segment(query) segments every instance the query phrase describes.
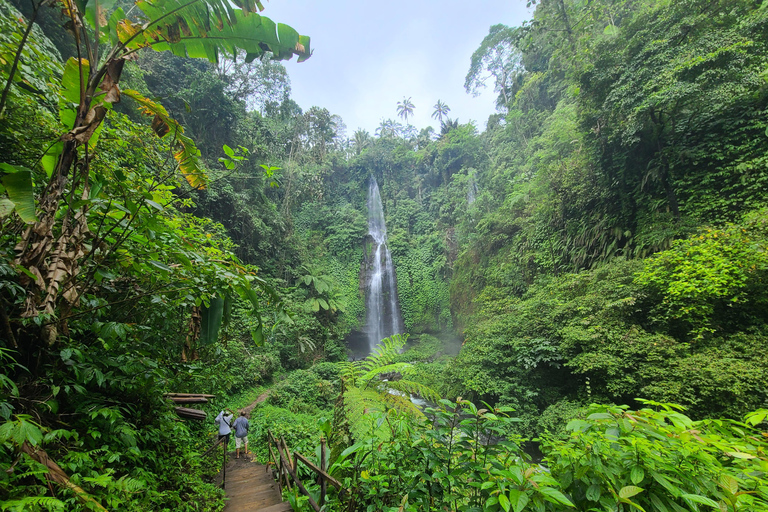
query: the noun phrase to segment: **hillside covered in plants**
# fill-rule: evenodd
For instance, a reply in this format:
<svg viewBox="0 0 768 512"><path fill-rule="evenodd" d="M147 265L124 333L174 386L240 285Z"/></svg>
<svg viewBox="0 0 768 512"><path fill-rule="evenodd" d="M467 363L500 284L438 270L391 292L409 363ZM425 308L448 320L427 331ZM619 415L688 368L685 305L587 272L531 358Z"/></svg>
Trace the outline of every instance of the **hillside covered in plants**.
<svg viewBox="0 0 768 512"><path fill-rule="evenodd" d="M221 510L225 504L213 455L204 455L216 438L212 419L221 408L253 405L251 443L258 460L267 461L267 428L310 457L323 437L329 442L328 467L348 492L331 494L325 511L768 511L768 3L744 0L542 0L530 2L532 18L519 26L493 25L467 64L466 92L494 88L498 109L483 125L451 117L450 106L435 97L432 127L409 124L417 107L405 96L375 132L348 130L342 118L321 105L303 108L292 99L288 60L312 66L310 36L260 14L262 2L205 0L75 1L0 0L0 499L0 510ZM369 233L369 187L373 179L380 193L402 327L362 362L351 347L366 329L369 264L374 241ZM165 393L214 394L205 423L181 419ZM306 495L285 493L296 510L310 510Z"/></svg>

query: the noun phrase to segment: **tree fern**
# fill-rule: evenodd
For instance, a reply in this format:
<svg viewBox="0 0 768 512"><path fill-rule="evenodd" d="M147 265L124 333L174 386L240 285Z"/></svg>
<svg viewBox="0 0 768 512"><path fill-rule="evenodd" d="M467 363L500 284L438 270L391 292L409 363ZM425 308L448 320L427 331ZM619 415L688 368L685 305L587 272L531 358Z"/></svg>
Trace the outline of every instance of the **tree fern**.
<svg viewBox="0 0 768 512"><path fill-rule="evenodd" d="M348 363L342 371L342 377L345 383L341 403L345 413L348 427L353 437L359 439L371 436L385 439L390 437L389 418L394 415L403 414L415 417L425 417L420 409L410 401L410 397L414 394L436 402L440 397L436 392L427 386L409 379L415 368L409 363L397 362L397 358L404 347L408 336L397 334L383 340L375 352L369 355L365 360ZM383 380L383 376L394 375L394 379Z"/></svg>
<svg viewBox="0 0 768 512"><path fill-rule="evenodd" d="M66 510L64 501L51 497L45 497L37 496L35 497L29 497L13 500L4 501L0 506L0 510L5 511L17 511L38 510L61 511Z"/></svg>

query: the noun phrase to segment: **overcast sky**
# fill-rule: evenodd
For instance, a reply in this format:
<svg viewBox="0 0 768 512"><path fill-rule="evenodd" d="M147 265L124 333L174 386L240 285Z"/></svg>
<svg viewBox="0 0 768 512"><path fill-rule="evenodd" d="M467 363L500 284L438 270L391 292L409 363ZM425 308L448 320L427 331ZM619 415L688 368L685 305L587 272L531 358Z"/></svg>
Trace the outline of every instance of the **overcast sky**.
<svg viewBox="0 0 768 512"><path fill-rule="evenodd" d="M295 60L285 63L291 78L293 99L305 110L315 105L326 108L342 117L350 137L359 126L373 133L384 118L397 119L397 102L410 96L416 108L411 123L420 129L430 125L438 129L438 122L432 119L433 106L439 98L451 108L450 117L457 118L463 123L473 119L480 129L484 128L488 116L494 112L495 95L490 84L487 92L476 98L465 92L463 85L472 55L493 24L519 25L531 16L525 0L480 0L459 2L455 0L423 0L374 2L370 0L272 0L264 3L266 9L262 14L277 22L285 23L311 38L312 58L298 65Z"/></svg>

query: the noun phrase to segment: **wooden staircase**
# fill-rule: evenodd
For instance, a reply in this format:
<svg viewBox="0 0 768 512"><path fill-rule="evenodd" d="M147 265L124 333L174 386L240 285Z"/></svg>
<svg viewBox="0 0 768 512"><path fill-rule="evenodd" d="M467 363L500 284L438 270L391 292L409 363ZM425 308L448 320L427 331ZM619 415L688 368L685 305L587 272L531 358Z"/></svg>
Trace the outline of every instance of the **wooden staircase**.
<svg viewBox="0 0 768 512"><path fill-rule="evenodd" d="M226 482L225 491L228 500L223 512L290 512L292 508L289 503L283 501L277 483L272 477L272 471L266 466L251 462L251 456L243 457L239 459L230 456L226 469Z"/></svg>

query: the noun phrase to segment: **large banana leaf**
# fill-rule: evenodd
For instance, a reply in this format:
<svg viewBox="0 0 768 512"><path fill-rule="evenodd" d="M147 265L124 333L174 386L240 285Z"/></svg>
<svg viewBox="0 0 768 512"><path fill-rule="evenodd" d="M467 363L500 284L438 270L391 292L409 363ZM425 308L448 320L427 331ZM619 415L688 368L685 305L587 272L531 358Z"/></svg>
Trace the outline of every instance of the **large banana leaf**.
<svg viewBox="0 0 768 512"><path fill-rule="evenodd" d="M224 299L220 297L216 297L211 299L209 307L202 307L202 317L200 339L201 345L210 345L216 342L218 338L218 334L221 327L224 311Z"/></svg>
<svg viewBox="0 0 768 512"><path fill-rule="evenodd" d="M163 137L169 134L175 138L176 146L174 156L178 163L179 169L191 187L198 189L205 188L207 178L199 159L200 152L192 139L184 135L183 127L175 120L170 117L166 109L161 105L148 99L136 91L128 89L121 92L139 103L141 109L145 114L154 116L152 126L158 136Z"/></svg>
<svg viewBox="0 0 768 512"><path fill-rule="evenodd" d="M235 9L232 3L224 0L139 0L136 4L149 21L144 24L137 24L123 19L117 27L118 39L130 50L148 46L158 51L170 51L179 56L207 59L212 62L217 62L222 54L229 57L244 53L250 60L268 51L276 60L286 60L297 54L299 62L308 59L311 54L309 37L301 35L288 25L277 23L255 12L260 5L252 0L234 3L241 8Z"/></svg>
<svg viewBox="0 0 768 512"><path fill-rule="evenodd" d="M26 223L34 223L36 219L33 184L31 171L23 167L2 163L0 168L5 174L0 181L8 197L0 197L0 217L6 216L15 210L21 219Z"/></svg>

